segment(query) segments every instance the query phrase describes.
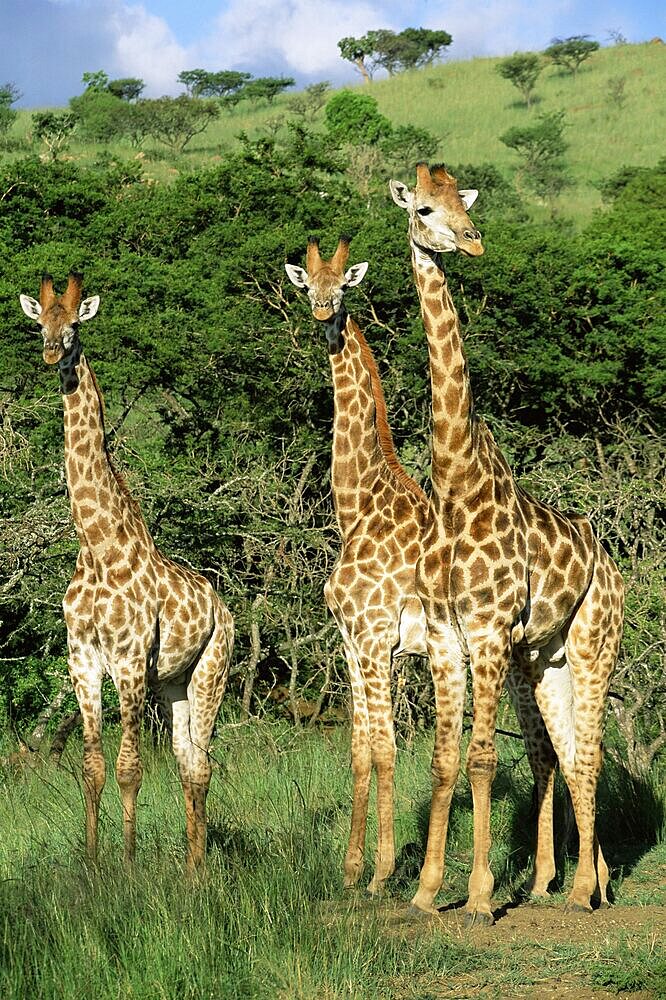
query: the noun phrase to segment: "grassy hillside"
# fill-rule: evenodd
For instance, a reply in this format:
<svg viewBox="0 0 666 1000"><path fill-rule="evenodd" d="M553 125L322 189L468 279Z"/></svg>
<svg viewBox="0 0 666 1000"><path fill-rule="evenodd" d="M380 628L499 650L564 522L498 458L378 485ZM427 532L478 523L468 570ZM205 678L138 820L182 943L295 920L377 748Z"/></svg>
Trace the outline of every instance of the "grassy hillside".
<svg viewBox="0 0 666 1000"><path fill-rule="evenodd" d="M625 165L653 166L666 152L663 136L666 123L666 46L654 43L623 45L598 50L581 68L576 79L552 66L545 68L536 84L536 102L529 112L522 104L518 90L495 72L500 59L492 58L450 63L401 74L395 78L373 82L366 90L377 99L380 110L396 125L410 124L427 129L441 139L440 157L450 164L491 162L510 178L517 164L517 155L500 142L499 136L512 126L527 124L541 112L566 111L568 151L567 160L575 184L562 199L562 213L583 224L601 201L596 184ZM234 147L242 130L252 137L278 132L290 118L290 94L283 94L271 106L252 107L244 100L233 113L225 112L176 159L166 154L155 143L147 142L139 154L128 145L105 147L73 142L68 155L76 159L98 158L101 154L143 159L148 176L165 182L180 172L218 161L225 151ZM13 133L16 137L30 135L30 112L21 112ZM619 104L612 97L613 80L622 90L623 103Z"/></svg>

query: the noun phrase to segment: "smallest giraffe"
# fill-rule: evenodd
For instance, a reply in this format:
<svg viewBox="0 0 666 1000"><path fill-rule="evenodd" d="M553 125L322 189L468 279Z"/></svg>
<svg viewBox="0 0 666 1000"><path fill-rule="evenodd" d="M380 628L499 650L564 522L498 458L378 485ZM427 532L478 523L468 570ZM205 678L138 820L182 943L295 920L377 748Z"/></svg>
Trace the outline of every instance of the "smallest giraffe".
<svg viewBox="0 0 666 1000"><path fill-rule="evenodd" d="M96 316L100 296L81 299L82 277L71 273L65 293L57 297L50 274L43 276L39 301L26 295L19 296L22 309L42 330L44 362L59 367L64 413L66 479L80 547L75 571L63 602L68 635L68 667L83 719L83 762L87 856L94 861L97 855L99 807L105 780L105 762L102 750L102 684L105 674L111 677L119 696L122 734L116 769L123 807L125 863L135 860L136 802L142 779L139 739L147 686L154 691L167 717L184 792L190 874L202 870L206 858L206 801L212 771L208 751L213 729L226 684L233 647L234 629L232 616L207 579L165 557L157 548L138 507L120 474L113 467L106 446L102 393L80 347L79 324Z"/></svg>

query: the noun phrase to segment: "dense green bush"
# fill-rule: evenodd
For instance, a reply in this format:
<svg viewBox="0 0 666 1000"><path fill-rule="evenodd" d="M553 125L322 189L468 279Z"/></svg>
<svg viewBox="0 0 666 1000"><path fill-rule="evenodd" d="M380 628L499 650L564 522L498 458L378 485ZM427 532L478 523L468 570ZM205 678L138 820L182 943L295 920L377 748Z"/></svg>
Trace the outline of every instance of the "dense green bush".
<svg viewBox="0 0 666 1000"><path fill-rule="evenodd" d="M102 295L100 314L84 331L84 345L106 397L109 441L164 551L206 571L223 592L238 622L237 665L242 672L250 656L250 625L258 622L261 642L257 685L272 683L297 665L299 686L318 685L334 659L336 634L324 610L321 587L337 551L328 482L332 404L326 348L303 297L295 296L284 274L284 261L302 262L309 234L319 235L324 253L332 252L341 232L353 233L352 261L371 261L364 288L349 294L348 306L365 329L384 379L398 449L413 475L427 480L429 388L426 348L411 271L404 223L383 186L361 196L327 142L298 125L283 140L251 142L210 169L182 175L169 186L145 183L136 162L84 169L75 164L24 159L4 168L0 180L5 195L0 223L0 317L4 332L0 371L3 428L0 493L2 507L0 649L5 714L26 724L53 689L53 674L64 676L65 635L59 606L77 553L62 473L62 416L56 376L42 364L40 337L18 309L18 293L36 294L41 272L50 270L61 287L70 268L83 270L87 293ZM576 473L575 489L552 497L559 505L602 511L601 533L633 582L627 648L641 662L658 639L646 623L664 613L652 551L663 551L663 498L659 501L658 469L643 445L664 431L664 295L654 234L659 231L664 168L627 180L615 202L579 236L562 225L528 225L516 193L491 166L452 166L463 187L479 186L480 196L472 214L481 221L487 252L476 262L449 254L445 267L463 325L478 410L488 415L518 474L541 496ZM631 468L641 490L625 495L623 484ZM644 508L653 510L652 522L639 520ZM26 677L17 695L16 677L23 669ZM573 459L569 442L581 439Z"/></svg>

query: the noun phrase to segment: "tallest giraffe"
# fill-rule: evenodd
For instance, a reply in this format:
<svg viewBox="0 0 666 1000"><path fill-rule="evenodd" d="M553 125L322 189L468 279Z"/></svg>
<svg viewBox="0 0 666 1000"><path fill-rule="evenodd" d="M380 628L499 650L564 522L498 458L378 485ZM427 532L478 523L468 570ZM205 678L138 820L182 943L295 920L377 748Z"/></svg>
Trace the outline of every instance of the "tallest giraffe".
<svg viewBox="0 0 666 1000"><path fill-rule="evenodd" d="M495 734L498 703L512 657L534 693L572 796L580 842L579 862L567 906L589 911L596 886L605 902L608 872L594 832L596 788L602 757L601 742L604 707L621 640L624 590L621 575L584 517L563 514L529 496L515 482L508 465L484 422L476 416L458 319L444 273L442 255L456 250L473 257L483 253L481 237L467 214L478 192L458 189L456 181L445 169L420 163L413 192L397 180L390 183L393 200L408 213L412 263L428 344L432 399L432 514L417 571L417 589L426 613L428 650L435 683L437 722L433 760L433 794L426 856L413 905L430 912L441 883L449 810L458 772L467 663L471 669L474 715L466 766L474 803L474 861L469 883L466 923L493 923L491 900L494 882L488 861L490 842L490 792L497 765Z"/></svg>

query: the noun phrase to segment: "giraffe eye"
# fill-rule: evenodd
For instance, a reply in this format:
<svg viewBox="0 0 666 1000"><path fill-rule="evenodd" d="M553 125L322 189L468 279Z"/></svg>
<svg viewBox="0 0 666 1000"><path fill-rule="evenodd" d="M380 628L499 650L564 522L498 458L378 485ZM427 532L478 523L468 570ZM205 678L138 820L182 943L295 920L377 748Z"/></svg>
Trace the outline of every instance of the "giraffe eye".
<svg viewBox="0 0 666 1000"><path fill-rule="evenodd" d="M433 211L433 209L427 206L417 209L418 214L423 217L430 215Z"/></svg>

